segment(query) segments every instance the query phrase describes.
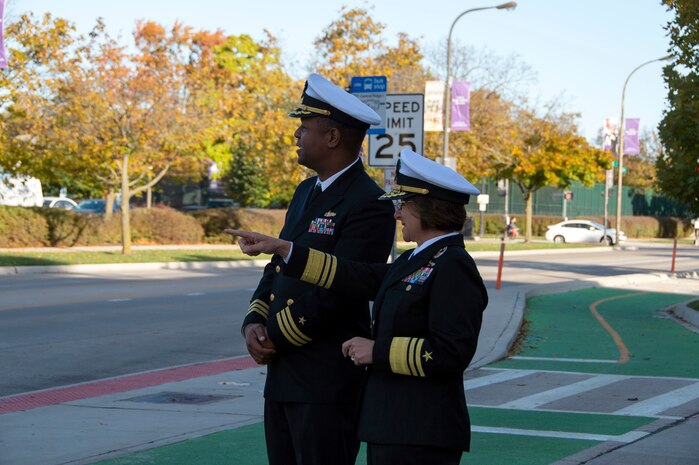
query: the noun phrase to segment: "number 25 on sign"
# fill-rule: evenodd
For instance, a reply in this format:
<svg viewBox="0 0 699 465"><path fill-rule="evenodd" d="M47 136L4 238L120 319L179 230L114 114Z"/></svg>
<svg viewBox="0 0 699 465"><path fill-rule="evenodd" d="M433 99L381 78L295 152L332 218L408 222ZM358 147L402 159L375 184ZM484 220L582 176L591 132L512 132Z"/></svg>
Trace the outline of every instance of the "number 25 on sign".
<svg viewBox="0 0 699 465"><path fill-rule="evenodd" d="M407 148L421 154L423 150L423 128L424 94L387 94L386 99L386 109L385 134L369 136L369 166L378 167L393 167L397 162L400 151Z"/></svg>

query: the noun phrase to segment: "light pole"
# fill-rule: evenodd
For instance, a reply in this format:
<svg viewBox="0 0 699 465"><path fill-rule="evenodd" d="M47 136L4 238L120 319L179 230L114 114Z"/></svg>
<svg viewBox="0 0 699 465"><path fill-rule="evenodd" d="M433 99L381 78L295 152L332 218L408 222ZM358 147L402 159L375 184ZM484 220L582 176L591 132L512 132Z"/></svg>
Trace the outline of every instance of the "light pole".
<svg viewBox="0 0 699 465"><path fill-rule="evenodd" d="M623 167L624 145L624 136L625 128L624 111L625 91L630 78L636 71L645 66L652 63L671 59L673 55L668 55L661 58L654 59L643 63L632 70L626 79L623 86L621 104L621 113L619 125L619 137L617 145L618 166L617 189L616 216L616 230L615 245L619 246L619 239L621 228L622 192L623 180Z"/></svg>
<svg viewBox="0 0 699 465"><path fill-rule="evenodd" d="M513 9L517 7L517 2L509 2L495 6L475 8L467 10L458 15L451 25L449 32L447 44L446 76L444 96L444 113L443 128L444 132L443 155L442 164L446 165L449 149L449 133L451 102L450 76L451 52L451 39L453 30L455 25L460 18L466 14L475 11L494 9Z"/></svg>

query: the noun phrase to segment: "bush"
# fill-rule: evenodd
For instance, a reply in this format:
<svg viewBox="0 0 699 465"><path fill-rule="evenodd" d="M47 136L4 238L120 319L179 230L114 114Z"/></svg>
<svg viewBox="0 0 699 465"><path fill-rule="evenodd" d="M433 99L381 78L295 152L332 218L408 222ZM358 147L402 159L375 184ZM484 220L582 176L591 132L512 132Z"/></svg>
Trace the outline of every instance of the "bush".
<svg viewBox="0 0 699 465"><path fill-rule="evenodd" d="M46 240L48 232L47 222L44 217L37 212L38 209L30 208L0 206L0 247L41 247L47 245Z"/></svg>
<svg viewBox="0 0 699 465"><path fill-rule="evenodd" d="M45 218L47 225L47 244L53 247L64 246L73 246L79 243L83 237L89 238L94 236L94 226L91 227L93 222L85 215L72 211L56 208L37 208L36 212Z"/></svg>
<svg viewBox="0 0 699 465"><path fill-rule="evenodd" d="M193 212L189 214L203 226L206 243L230 243L232 238L222 231L227 228L250 230L273 236L278 236L283 226L286 212L285 210L248 209L234 208L218 208Z"/></svg>
<svg viewBox="0 0 699 465"><path fill-rule="evenodd" d="M170 208L154 208L152 209L135 209L131 211L131 223L132 241L136 244L184 244L201 243L204 238L204 229L195 219L190 216ZM112 218L120 221L120 213Z"/></svg>

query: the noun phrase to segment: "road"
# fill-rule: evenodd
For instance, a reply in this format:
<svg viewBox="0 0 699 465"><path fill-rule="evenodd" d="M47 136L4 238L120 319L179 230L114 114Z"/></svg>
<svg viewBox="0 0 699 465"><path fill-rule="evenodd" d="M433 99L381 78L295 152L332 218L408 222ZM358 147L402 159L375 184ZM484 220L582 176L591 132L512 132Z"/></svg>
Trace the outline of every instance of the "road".
<svg viewBox="0 0 699 465"><path fill-rule="evenodd" d="M246 354L239 330L250 296L260 276L261 268L210 269L197 271L172 270L116 272L108 268L84 274L45 274L0 276L0 373L0 396L32 391L166 367ZM604 249L506 253L502 286L554 283L593 277L654 272L669 272L672 258L670 247L637 247L618 250ZM475 258L490 292L494 292L498 255L493 253L474 253ZM676 272L699 270L699 248L689 246L678 249Z"/></svg>

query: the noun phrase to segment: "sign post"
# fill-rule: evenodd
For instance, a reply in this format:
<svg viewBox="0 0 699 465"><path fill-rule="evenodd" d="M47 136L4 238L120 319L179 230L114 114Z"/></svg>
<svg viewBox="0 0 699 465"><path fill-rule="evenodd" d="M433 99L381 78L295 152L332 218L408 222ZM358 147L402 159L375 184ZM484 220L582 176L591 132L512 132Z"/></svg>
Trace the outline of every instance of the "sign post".
<svg viewBox="0 0 699 465"><path fill-rule="evenodd" d="M424 94L387 94L385 108L385 123L386 129L384 134L370 134L368 138L368 165L374 167L394 168L396 164L401 150L407 148L416 152L422 154L424 137L423 130Z"/></svg>

